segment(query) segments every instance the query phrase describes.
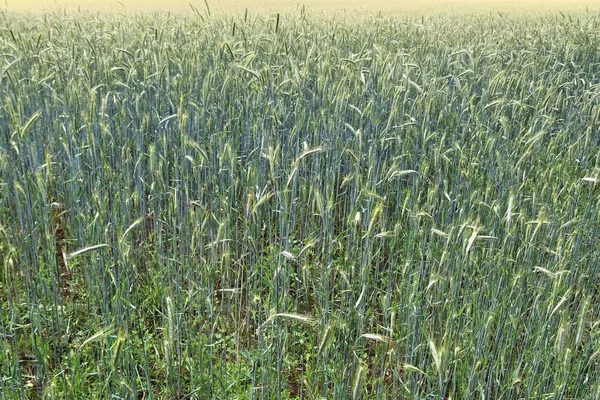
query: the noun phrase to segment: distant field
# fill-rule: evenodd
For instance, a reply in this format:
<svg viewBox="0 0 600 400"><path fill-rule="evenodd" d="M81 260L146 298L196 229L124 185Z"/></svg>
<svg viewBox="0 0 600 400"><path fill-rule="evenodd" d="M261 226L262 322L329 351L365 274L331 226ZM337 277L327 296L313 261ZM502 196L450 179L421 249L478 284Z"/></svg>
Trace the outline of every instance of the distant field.
<svg viewBox="0 0 600 400"><path fill-rule="evenodd" d="M600 8L600 0L571 1L565 0L550 1L538 0L521 1L517 0L440 0L424 1L420 0L398 1L375 0L371 1L351 0L331 0L327 1L313 0L300 1L292 0L269 1L265 0L253 0L247 1L237 0L213 1L208 2L211 11L216 13L229 12L239 12L247 9L255 11L288 12L293 11L304 6L312 10L323 11L346 10L394 13L481 12L495 11L506 12L512 11L529 13L533 11L543 11L582 12L586 11L597 12ZM192 10L191 5L201 10L205 10L206 6L203 1L193 0L152 1L136 0L108 0L99 2L95 0L5 0L0 9L18 12L44 12L54 10L84 11L91 12L153 12L157 11L188 12Z"/></svg>

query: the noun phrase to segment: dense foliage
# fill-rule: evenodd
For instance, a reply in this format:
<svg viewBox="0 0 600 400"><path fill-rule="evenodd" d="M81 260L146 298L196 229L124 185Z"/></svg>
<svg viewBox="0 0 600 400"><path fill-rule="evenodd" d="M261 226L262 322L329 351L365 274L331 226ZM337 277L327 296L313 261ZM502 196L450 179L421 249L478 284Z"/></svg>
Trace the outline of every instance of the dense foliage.
<svg viewBox="0 0 600 400"><path fill-rule="evenodd" d="M600 398L600 18L593 16L508 17L504 15L408 19L313 17L303 13L293 16L243 16L217 19L198 16L76 17L50 15L29 18L0 16L0 393L1 399L52 398L345 399Z"/></svg>

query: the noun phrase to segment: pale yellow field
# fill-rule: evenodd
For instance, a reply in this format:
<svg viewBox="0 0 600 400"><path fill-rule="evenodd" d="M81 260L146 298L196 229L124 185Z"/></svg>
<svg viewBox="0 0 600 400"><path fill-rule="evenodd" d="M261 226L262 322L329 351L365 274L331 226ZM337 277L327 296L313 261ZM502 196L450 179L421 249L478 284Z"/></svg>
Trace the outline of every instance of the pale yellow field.
<svg viewBox="0 0 600 400"><path fill-rule="evenodd" d="M242 12L247 9L251 12L293 12L303 7L316 12L381 12L387 14L442 13L514 12L520 13L543 12L600 12L600 0L403 0L256 0L209 0L208 4L213 14ZM38 13L59 10L91 12L112 12L129 13L167 11L178 13L192 11L190 4L202 12L206 12L206 6L203 0L0 0L0 10L16 12Z"/></svg>

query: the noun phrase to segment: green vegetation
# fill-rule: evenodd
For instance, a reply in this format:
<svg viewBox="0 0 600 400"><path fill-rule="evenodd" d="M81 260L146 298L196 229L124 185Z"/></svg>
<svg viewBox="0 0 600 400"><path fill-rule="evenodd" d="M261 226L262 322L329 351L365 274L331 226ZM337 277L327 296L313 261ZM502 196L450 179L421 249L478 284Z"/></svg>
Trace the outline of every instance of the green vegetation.
<svg viewBox="0 0 600 400"><path fill-rule="evenodd" d="M600 398L600 19L594 16L488 17L444 17L396 20L372 17L349 21L312 17L304 13L294 16L242 16L230 18L148 16L126 17L0 17L0 399L108 398L145 399L517 399Z"/></svg>

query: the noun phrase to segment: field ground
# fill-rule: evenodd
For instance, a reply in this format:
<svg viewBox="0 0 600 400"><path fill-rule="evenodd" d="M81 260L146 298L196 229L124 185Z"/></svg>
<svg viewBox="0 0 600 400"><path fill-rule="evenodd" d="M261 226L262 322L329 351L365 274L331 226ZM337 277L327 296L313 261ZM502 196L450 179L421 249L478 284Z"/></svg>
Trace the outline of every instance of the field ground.
<svg viewBox="0 0 600 400"><path fill-rule="evenodd" d="M211 11L218 13L242 12L247 9L252 12L293 12L304 6L311 10L322 12L338 12L344 10L354 12L382 12L388 14L415 14L446 13L450 12L463 13L510 12L524 13L541 12L583 12L587 10L594 13L600 11L600 0L583 0L579 1L559 0L440 0L423 1L415 0L402 1L374 0L365 1L359 0L280 0L276 1L260 0L213 0L208 2ZM0 9L18 12L42 12L54 10L60 10L96 12L124 12L128 13L166 11L178 13L191 11L190 3L197 9L204 11L207 5L201 0L146 1L142 0L107 0L103 1L89 0L5 0Z"/></svg>

